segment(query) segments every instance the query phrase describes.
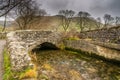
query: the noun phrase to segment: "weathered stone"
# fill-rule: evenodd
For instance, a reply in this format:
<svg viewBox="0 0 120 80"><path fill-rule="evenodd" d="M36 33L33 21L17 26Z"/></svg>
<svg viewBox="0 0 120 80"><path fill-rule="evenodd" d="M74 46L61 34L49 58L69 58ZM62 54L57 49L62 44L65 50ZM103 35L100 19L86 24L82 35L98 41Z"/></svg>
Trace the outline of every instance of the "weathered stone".
<svg viewBox="0 0 120 80"><path fill-rule="evenodd" d="M120 26L116 27L114 27L107 29L106 28L104 29L96 30L88 31L80 33L79 37L83 39L88 38L92 38L90 39L102 42L107 42L120 44Z"/></svg>
<svg viewBox="0 0 120 80"><path fill-rule="evenodd" d="M120 61L120 50L119 50L108 48L104 46L104 47L97 45L96 45L92 43L89 42L91 41L79 40L75 40L73 41L68 40L64 41L64 43L66 47L80 50L90 52L88 53L93 53L99 56L105 57L105 58L113 60L111 59L116 60Z"/></svg>
<svg viewBox="0 0 120 80"><path fill-rule="evenodd" d="M59 33L57 33L49 31L33 31L27 30L29 31L17 31L11 32L7 34L7 40L8 46L10 53L11 62L12 66L12 69L16 71L21 70L25 68L33 66L32 62L31 64L31 59L28 53L37 46L45 42L49 42L57 46L60 42L61 41L61 37Z"/></svg>
<svg viewBox="0 0 120 80"><path fill-rule="evenodd" d="M113 47L107 45L106 43L104 46L94 42L94 43L92 42L83 40L65 41L61 40L63 39L61 34L57 32L47 31L34 31L28 30L26 31L17 31L11 32L7 34L7 40L8 46L10 53L11 62L12 66L12 69L18 71L16 70L21 70L26 68L28 67L32 67L33 65L31 61L31 59L28 53L30 52L28 51L30 51L43 43L48 42L53 44L57 46L58 48L61 43L62 43L66 46L64 47L68 47L76 49L80 49L84 51L86 51L90 53L95 53L97 55L105 57L105 58L119 60L120 62L120 51L118 50L119 51L115 50L120 48L119 47L119 46L114 45L115 48L114 49L110 49ZM98 37L99 35L95 32ZM94 38L97 36L93 35ZM90 33L91 35L93 34L91 33Z"/></svg>

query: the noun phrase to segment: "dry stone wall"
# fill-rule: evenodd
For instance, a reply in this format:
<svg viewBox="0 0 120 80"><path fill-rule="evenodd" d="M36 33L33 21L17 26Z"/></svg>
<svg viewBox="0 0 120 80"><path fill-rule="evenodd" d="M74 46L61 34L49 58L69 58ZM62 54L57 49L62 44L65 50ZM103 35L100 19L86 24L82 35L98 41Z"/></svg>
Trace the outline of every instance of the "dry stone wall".
<svg viewBox="0 0 120 80"><path fill-rule="evenodd" d="M106 28L104 29L96 30L84 32L80 33L79 37L83 39L87 38L91 38L91 39L102 42L107 42L120 44L120 26L116 27L114 27L107 29Z"/></svg>

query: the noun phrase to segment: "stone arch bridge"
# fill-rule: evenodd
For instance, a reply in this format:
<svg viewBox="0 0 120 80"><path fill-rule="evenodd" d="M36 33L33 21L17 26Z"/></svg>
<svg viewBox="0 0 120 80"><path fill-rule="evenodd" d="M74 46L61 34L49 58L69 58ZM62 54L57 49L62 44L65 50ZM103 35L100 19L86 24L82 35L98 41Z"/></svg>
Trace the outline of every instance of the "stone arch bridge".
<svg viewBox="0 0 120 80"><path fill-rule="evenodd" d="M34 31L28 30L26 31L16 31L8 33L7 36L8 39L7 40L9 50L11 57L11 62L13 71L14 70L19 70L23 69L23 67L29 66L33 66L31 62L31 58L30 58L28 53L37 46L43 43L47 42L51 43L57 47L59 47L60 43L62 42L62 38L60 33L56 32L48 31Z"/></svg>
<svg viewBox="0 0 120 80"><path fill-rule="evenodd" d="M31 63L31 59L28 53L32 51L31 50L35 48L39 45L43 45L41 44L47 42L52 44L59 48L62 42L65 46L66 47L76 49L84 51L91 53L95 53L96 55L101 56L107 59L115 60L120 61L120 44L116 44L103 42L100 42L88 40L86 41L85 39L75 40L66 40L63 42L64 35L60 33L56 32L48 31L36 31L27 30L23 31L16 31L8 33L7 36L8 49L10 53L11 62L12 68L13 70L18 71L24 69L28 67L32 67L34 65ZM116 38L120 37L120 35L116 35L116 31L118 32L117 30L113 30L113 29L106 34L108 34L110 38L106 38L112 40L111 38L112 36L113 38L113 34L117 36L114 36ZM92 38L92 36L94 33L99 34L98 32L94 31L96 32L92 31L94 32L89 32L81 34L86 36L82 36L85 37L88 35L88 38L89 37L93 39L94 39L94 35ZM101 34L98 39L102 39L104 34ZM107 32L108 31L101 30L103 31L99 33ZM92 34L90 35L89 36L89 34L90 33ZM106 39L105 37L104 39Z"/></svg>

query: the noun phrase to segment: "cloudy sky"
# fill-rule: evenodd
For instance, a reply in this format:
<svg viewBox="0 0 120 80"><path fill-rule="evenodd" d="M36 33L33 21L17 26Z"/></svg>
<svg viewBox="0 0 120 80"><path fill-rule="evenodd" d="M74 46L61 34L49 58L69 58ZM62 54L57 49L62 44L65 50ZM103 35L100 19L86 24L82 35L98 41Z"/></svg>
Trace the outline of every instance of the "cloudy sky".
<svg viewBox="0 0 120 80"><path fill-rule="evenodd" d="M43 5L41 6L44 10L45 8L47 12L52 15L57 14L59 10L64 9L71 9L75 11L75 12L82 11L86 11L90 13L93 17L103 17L103 15L107 13L112 15L113 16L120 16L120 0L39 0L37 1Z"/></svg>
<svg viewBox="0 0 120 80"><path fill-rule="evenodd" d="M59 10L64 9L70 9L75 11L76 13L80 11L85 11L89 12L92 16L92 17L96 18L99 17L103 17L105 13L106 14L110 14L114 17L116 16L120 16L120 0L37 0L39 4L40 3L41 4L41 8L45 9L46 10L48 14L52 15L56 15L57 14ZM0 20L4 20L4 18L2 17L0 17ZM12 20L11 18L10 20Z"/></svg>

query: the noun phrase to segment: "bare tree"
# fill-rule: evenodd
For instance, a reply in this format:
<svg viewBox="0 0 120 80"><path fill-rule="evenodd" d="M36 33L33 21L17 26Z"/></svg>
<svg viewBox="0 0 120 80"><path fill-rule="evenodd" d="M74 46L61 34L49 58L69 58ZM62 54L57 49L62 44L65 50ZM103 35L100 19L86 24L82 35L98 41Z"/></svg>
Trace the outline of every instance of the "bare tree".
<svg viewBox="0 0 120 80"><path fill-rule="evenodd" d="M102 18L98 17L95 22L97 28L100 29L101 27L101 22L102 24L101 20L101 19Z"/></svg>
<svg viewBox="0 0 120 80"><path fill-rule="evenodd" d="M7 21L7 15L7 14L3 16L5 16L3 29L2 28L2 32L5 30Z"/></svg>
<svg viewBox="0 0 120 80"><path fill-rule="evenodd" d="M115 24L116 26L120 25L120 17L117 17L116 15L115 20Z"/></svg>
<svg viewBox="0 0 120 80"><path fill-rule="evenodd" d="M39 12L39 14L38 15L42 17L43 16L47 14L47 13L44 9L40 9Z"/></svg>
<svg viewBox="0 0 120 80"><path fill-rule="evenodd" d="M108 27L107 26L112 24L114 19L111 15L107 14L105 14L104 17L104 27Z"/></svg>
<svg viewBox="0 0 120 80"><path fill-rule="evenodd" d="M17 18L16 21L19 25L20 29L27 29L27 24L30 23L33 18L34 14L34 9L32 9L33 7L32 6L34 5L30 4L32 3L27 1L23 3L16 7L18 8L15 9L16 15L18 16L18 20ZM31 5L31 6L30 7L30 5Z"/></svg>
<svg viewBox="0 0 120 80"><path fill-rule="evenodd" d="M4 23L3 27L2 32L5 30L7 22L7 14L5 14L4 17ZM6 9L5 8L5 10L6 10Z"/></svg>
<svg viewBox="0 0 120 80"><path fill-rule="evenodd" d="M87 12L80 11L77 16L78 16L78 20L77 20L80 27L80 31L82 32L83 31L85 27L87 22L87 17L88 19L91 15Z"/></svg>
<svg viewBox="0 0 120 80"><path fill-rule="evenodd" d="M73 15L74 17L75 12L71 10L61 10L60 9L59 14L61 18L62 26L65 31L67 31L67 29L68 29L70 24L72 20Z"/></svg>
<svg viewBox="0 0 120 80"><path fill-rule="evenodd" d="M13 9L20 4L26 0L0 0L0 17L3 16L8 13ZM30 1L32 0L28 0Z"/></svg>
<svg viewBox="0 0 120 80"><path fill-rule="evenodd" d="M33 2L34 3L36 1L32 0L0 0L0 17L3 16L5 16L4 27L2 31L4 31L6 26L6 21L8 13L10 13L10 11L13 11L11 10L16 9L20 7L20 6L23 7L20 5L24 5L22 4L26 5L24 4L28 5L28 3Z"/></svg>
<svg viewBox="0 0 120 80"><path fill-rule="evenodd" d="M80 28L82 32L84 28L83 25L83 12L81 10L78 14L78 19L79 17L78 22L78 23L80 27Z"/></svg>
<svg viewBox="0 0 120 80"><path fill-rule="evenodd" d="M39 8L39 7L36 2L32 1L28 1L30 0L26 1L28 0L25 1L17 6L14 10L14 13L18 18L15 20L19 26L20 29L27 29L31 28L27 25L33 22L34 21L36 16L41 16L39 15L44 16L42 15L46 14L45 10Z"/></svg>

